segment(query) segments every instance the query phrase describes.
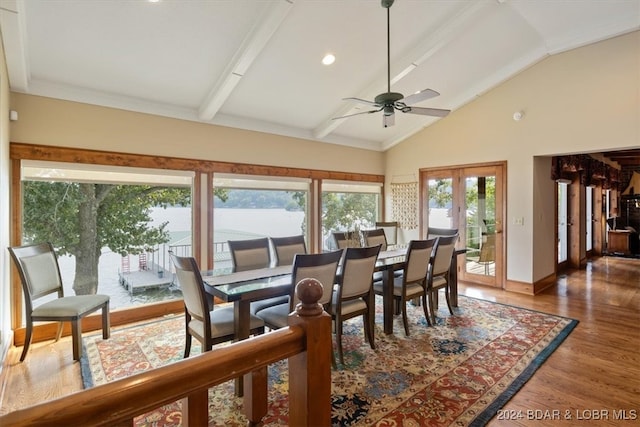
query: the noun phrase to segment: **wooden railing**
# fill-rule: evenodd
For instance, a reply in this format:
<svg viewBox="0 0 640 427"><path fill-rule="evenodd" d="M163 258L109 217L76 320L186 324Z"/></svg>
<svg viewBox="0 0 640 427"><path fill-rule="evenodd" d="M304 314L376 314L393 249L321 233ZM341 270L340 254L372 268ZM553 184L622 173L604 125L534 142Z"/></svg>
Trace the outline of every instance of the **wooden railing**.
<svg viewBox="0 0 640 427"><path fill-rule="evenodd" d="M208 422L208 389L244 374L244 391L243 410L250 425L258 425L267 412L267 365L288 357L289 381L289 425L302 426L306 425L329 426L331 422L331 318L317 302L322 294L322 286L314 279L304 279L295 287L301 302L289 318L288 327L207 352L201 355L80 392L52 401L13 412L0 417L0 426L131 426L135 417L172 402L182 400L182 426L206 426Z"/></svg>

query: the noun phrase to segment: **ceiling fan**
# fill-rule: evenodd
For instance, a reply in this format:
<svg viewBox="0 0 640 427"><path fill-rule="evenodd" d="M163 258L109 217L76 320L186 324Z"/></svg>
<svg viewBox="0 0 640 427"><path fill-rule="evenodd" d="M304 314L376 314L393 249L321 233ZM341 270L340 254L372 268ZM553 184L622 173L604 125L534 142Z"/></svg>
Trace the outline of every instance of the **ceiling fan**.
<svg viewBox="0 0 640 427"><path fill-rule="evenodd" d="M349 100L375 107L375 109L342 116L333 118L334 119L341 119L358 115L375 113L383 111L383 126L386 128L395 124L395 110L407 113L439 117L444 117L450 113L450 110L433 108L414 107L410 105L438 96L439 93L431 89L425 89L405 97L402 93L391 92L390 84L390 8L393 4L395 0L381 0L382 7L387 9L387 92L377 95L373 101L366 100L354 97L345 98L342 100Z"/></svg>

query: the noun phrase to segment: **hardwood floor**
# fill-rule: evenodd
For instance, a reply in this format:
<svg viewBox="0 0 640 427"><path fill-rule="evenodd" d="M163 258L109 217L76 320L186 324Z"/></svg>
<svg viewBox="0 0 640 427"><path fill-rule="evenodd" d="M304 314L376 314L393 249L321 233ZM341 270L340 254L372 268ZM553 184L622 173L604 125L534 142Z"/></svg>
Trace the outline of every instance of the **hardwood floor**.
<svg viewBox="0 0 640 427"><path fill-rule="evenodd" d="M637 425L640 419L640 260L604 257L588 263L587 268L560 276L555 286L536 296L527 296L489 288L459 284L461 294L573 318L579 320L579 324L564 342L489 424L489 426L532 426L581 425L608 426ZM34 343L24 363L18 363L21 348L11 349L3 374L4 393L0 394L1 401L0 414L5 413L82 390L79 364L72 361L70 337L57 342Z"/></svg>

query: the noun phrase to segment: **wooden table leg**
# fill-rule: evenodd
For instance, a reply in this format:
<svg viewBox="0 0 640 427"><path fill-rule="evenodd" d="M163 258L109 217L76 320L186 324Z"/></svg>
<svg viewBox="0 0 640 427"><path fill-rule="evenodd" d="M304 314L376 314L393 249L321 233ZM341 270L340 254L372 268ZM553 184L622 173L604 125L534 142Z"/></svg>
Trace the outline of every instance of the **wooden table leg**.
<svg viewBox="0 0 640 427"><path fill-rule="evenodd" d="M247 339L250 333L250 301L239 300L234 302L234 324L237 341ZM243 386L243 377L239 377L235 379L235 390L236 396L242 397L244 393Z"/></svg>
<svg viewBox="0 0 640 427"><path fill-rule="evenodd" d="M457 272L458 266L457 259L459 255L454 252L452 258L452 262L451 264L449 281L450 295L449 294L451 305L454 307L458 307L458 291Z"/></svg>
<svg viewBox="0 0 640 427"><path fill-rule="evenodd" d="M385 334L393 334L393 320L394 308L393 310L394 303L393 288L394 280L393 269L389 269L382 270L383 282L383 314L384 330Z"/></svg>

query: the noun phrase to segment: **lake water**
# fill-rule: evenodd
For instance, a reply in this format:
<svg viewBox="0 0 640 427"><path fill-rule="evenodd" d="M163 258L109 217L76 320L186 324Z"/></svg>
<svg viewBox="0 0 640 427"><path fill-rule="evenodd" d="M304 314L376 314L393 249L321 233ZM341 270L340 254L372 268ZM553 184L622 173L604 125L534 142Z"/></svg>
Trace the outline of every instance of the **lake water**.
<svg viewBox="0 0 640 427"><path fill-rule="evenodd" d="M304 220L304 212L298 211L293 212L282 209L216 209L214 217L214 230L226 230L226 234L238 231L273 237L301 234L301 225ZM132 294L120 284L119 273L123 271L123 258L118 254L111 252L108 248L104 248L99 263L99 283L98 292L111 296L110 308L130 307L152 302L181 298L181 293L177 288L170 286L138 292ZM155 208L152 213L153 225L158 225L168 221L166 229L171 232L182 232L191 230L191 209L180 207L165 208ZM75 257L64 256L59 258L59 262L66 295L74 295L72 288L75 271ZM130 256L129 260L132 271L138 269L138 256Z"/></svg>

